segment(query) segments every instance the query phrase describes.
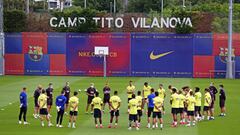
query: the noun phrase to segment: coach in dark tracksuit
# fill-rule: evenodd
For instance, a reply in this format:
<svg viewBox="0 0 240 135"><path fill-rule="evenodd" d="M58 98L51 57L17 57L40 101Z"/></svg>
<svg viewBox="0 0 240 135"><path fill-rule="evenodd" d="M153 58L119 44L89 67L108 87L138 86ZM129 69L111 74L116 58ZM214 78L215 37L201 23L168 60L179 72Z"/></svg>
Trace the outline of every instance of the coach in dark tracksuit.
<svg viewBox="0 0 240 135"><path fill-rule="evenodd" d="M220 85L220 90L219 99L219 103L221 111L221 114L218 116L225 116L226 115L225 112L226 111L225 106L226 96L225 92L224 87L223 85Z"/></svg>
<svg viewBox="0 0 240 135"><path fill-rule="evenodd" d="M22 116L24 121L24 125L28 124L28 122L26 120L27 106L27 96L26 89L25 86L20 94L20 107L19 120L19 124L22 124Z"/></svg>

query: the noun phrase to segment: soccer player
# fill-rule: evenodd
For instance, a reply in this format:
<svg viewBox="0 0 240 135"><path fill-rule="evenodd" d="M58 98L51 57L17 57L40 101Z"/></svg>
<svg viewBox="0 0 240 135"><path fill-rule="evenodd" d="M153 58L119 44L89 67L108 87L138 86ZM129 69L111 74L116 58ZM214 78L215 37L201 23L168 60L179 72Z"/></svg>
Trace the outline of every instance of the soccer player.
<svg viewBox="0 0 240 135"><path fill-rule="evenodd" d="M226 98L225 89L224 91L224 86L222 85L220 85L220 89L219 102L220 107L221 111L221 114L218 116L225 116L226 114L225 115L226 111L225 104Z"/></svg>
<svg viewBox="0 0 240 135"><path fill-rule="evenodd" d="M103 113L105 109L105 105L108 104L108 106L109 104L109 110L110 108L109 102L110 104L110 94L111 90L108 83L106 83L104 88L103 89L104 96L103 101Z"/></svg>
<svg viewBox="0 0 240 135"><path fill-rule="evenodd" d="M190 96L186 99L187 107L188 122L188 124L186 126L190 127L191 125L194 126L195 124L194 116L195 106L196 101L194 96L193 95L193 91L190 91Z"/></svg>
<svg viewBox="0 0 240 135"><path fill-rule="evenodd" d="M204 120L206 114L208 116L207 119L210 120L210 109L211 103L212 101L211 96L209 92L209 89L207 88L205 88L204 103L204 107L203 111L205 111L203 113L202 120Z"/></svg>
<svg viewBox="0 0 240 135"><path fill-rule="evenodd" d="M86 93L88 97L86 109L86 112L84 113L88 114L88 110L90 105L91 104L94 97L97 91L94 86L94 83L91 83L89 88L87 89ZM91 108L91 114L93 110Z"/></svg>
<svg viewBox="0 0 240 135"><path fill-rule="evenodd" d="M168 88L170 93L172 94L172 85L169 85Z"/></svg>
<svg viewBox="0 0 240 135"><path fill-rule="evenodd" d="M126 89L127 90L128 102L132 99L132 94L134 94L135 90L135 86L134 86L132 81L130 79L129 83L129 87L128 85Z"/></svg>
<svg viewBox="0 0 240 135"><path fill-rule="evenodd" d="M197 87L195 89L195 98L196 102L195 107L195 114L196 120L200 121L202 117L201 112L201 107L202 95L200 91L200 89L201 88Z"/></svg>
<svg viewBox="0 0 240 135"><path fill-rule="evenodd" d="M141 95L141 91L138 91L137 94L136 98L138 102L137 113L137 114L138 127L140 127L141 119L142 115L143 105L142 103L143 99Z"/></svg>
<svg viewBox="0 0 240 135"><path fill-rule="evenodd" d="M177 116L179 108L179 104L180 100L179 99L179 95L177 93L177 89L176 88L172 88L172 94L170 98L170 102L172 109L171 111L173 119L172 127L176 127L177 125Z"/></svg>
<svg viewBox="0 0 240 135"><path fill-rule="evenodd" d="M163 99L164 101L166 97L165 89L163 88L163 84L159 84L159 89L157 90L159 94L159 97ZM164 103L162 107L163 111L162 109L162 114L166 114L165 113Z"/></svg>
<svg viewBox="0 0 240 135"><path fill-rule="evenodd" d="M47 99L47 107L49 115L51 118L50 111L51 113L51 109L53 102L53 84L51 83L49 83L49 85L47 89L46 88L46 93L48 98Z"/></svg>
<svg viewBox="0 0 240 135"><path fill-rule="evenodd" d="M70 109L70 117L68 127L70 128L72 124L72 128L76 128L76 127L75 125L78 113L78 110L79 98L77 97L78 93L79 92L75 91L73 96L69 99Z"/></svg>
<svg viewBox="0 0 240 135"><path fill-rule="evenodd" d="M110 115L110 123L108 127L109 128L113 127L112 126L112 124L114 116L115 116L116 120L115 119L115 124L114 128L116 128L118 124L119 110L119 109L121 105L121 100L119 96L118 97L118 92L116 91L114 91L114 97L113 95L110 99L110 110L111 108Z"/></svg>
<svg viewBox="0 0 240 135"><path fill-rule="evenodd" d="M103 128L102 121L102 107L103 103L101 98L99 97L99 93L97 92L96 91L95 96L92 101L91 106L92 110L94 110L94 114L92 115L94 115L95 123L95 127L98 128L98 123L97 121L99 118L100 128Z"/></svg>
<svg viewBox="0 0 240 135"><path fill-rule="evenodd" d="M147 102L148 95L152 94L151 93L151 86L148 85L148 82L145 82L143 88L142 95L143 93L143 99L144 97L143 102L143 109L144 107Z"/></svg>
<svg viewBox="0 0 240 135"><path fill-rule="evenodd" d="M44 89L43 91L42 89L42 92L38 99L38 102L40 111L40 115L41 125L44 126L44 120L43 122L44 118L47 120L48 124L48 126L53 126L48 116L47 107L47 96Z"/></svg>
<svg viewBox="0 0 240 135"><path fill-rule="evenodd" d="M66 99L65 113L66 114L67 114L68 104L69 104L70 92L71 92L70 87L70 83L67 81L65 85L62 90L66 93L65 94L64 96L65 96L67 100Z"/></svg>
<svg viewBox="0 0 240 135"><path fill-rule="evenodd" d="M218 92L218 91L214 85L214 84L212 81L210 84L209 90L211 97L212 100L210 108L210 116L211 114L210 120L214 120L214 104L216 99L216 95Z"/></svg>
<svg viewBox="0 0 240 135"><path fill-rule="evenodd" d="M128 104L129 116L129 128L127 129L131 130L132 128L132 122L136 123L135 124L136 130L139 130L137 118L137 112L138 104L138 100L134 98L136 97L135 94L132 94L132 98L129 102Z"/></svg>
<svg viewBox="0 0 240 135"><path fill-rule="evenodd" d="M179 90L178 92L179 98L179 108L178 113L180 113L180 123L181 125L185 124L184 113L184 107L186 98L182 91L183 90Z"/></svg>
<svg viewBox="0 0 240 135"><path fill-rule="evenodd" d="M160 97L158 92L155 92L155 96L156 96L153 100L154 104L153 117L153 123L152 128L154 129L155 127L158 128L157 118L159 119L160 127L161 131L163 128L163 124L162 113L160 113L164 110L162 110L163 104L164 99Z"/></svg>
<svg viewBox="0 0 240 135"><path fill-rule="evenodd" d="M155 97L154 90L155 89L151 88L151 93L152 94L148 95L147 100L148 105L148 109L147 113L148 117L147 122L148 120L147 128L150 128L151 125L150 124L151 114L153 113L154 105L153 100Z"/></svg>
<svg viewBox="0 0 240 135"><path fill-rule="evenodd" d="M56 98L56 102L55 102L57 110L57 116L56 123L56 127L62 128L63 127L62 124L63 117L65 108L66 100L68 99L63 95L65 95L65 91L61 91L61 95L60 95Z"/></svg>
<svg viewBox="0 0 240 135"><path fill-rule="evenodd" d="M20 107L19 120L19 124L22 124L22 118L23 116L24 124L23 122L24 125L29 124L26 119L27 107L28 103L27 102L27 93L26 92L27 88L25 86L22 90L22 92L20 94Z"/></svg>
<svg viewBox="0 0 240 135"><path fill-rule="evenodd" d="M38 85L37 89L34 91L34 97L33 95L34 99L34 102L35 106L34 111L34 115L33 113L34 118L38 118L39 116L39 108L38 99L40 95L42 90L43 90L41 85Z"/></svg>

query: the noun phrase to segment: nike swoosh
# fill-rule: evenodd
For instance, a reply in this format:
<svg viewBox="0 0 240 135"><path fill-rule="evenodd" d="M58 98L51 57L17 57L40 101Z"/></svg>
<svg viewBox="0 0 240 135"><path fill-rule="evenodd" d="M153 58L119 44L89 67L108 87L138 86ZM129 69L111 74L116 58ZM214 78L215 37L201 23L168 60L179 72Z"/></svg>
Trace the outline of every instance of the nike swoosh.
<svg viewBox="0 0 240 135"><path fill-rule="evenodd" d="M175 51L172 51L164 53L158 55L154 55L153 52L153 50L150 55L150 59L153 60L155 60L167 55L173 53Z"/></svg>

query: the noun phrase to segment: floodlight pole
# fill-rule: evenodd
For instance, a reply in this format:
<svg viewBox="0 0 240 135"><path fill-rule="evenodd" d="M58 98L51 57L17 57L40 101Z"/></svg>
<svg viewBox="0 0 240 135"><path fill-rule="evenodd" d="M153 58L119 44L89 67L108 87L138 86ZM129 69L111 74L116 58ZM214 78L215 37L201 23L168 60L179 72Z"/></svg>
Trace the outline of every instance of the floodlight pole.
<svg viewBox="0 0 240 135"><path fill-rule="evenodd" d="M161 0L161 18L163 18L163 0Z"/></svg>
<svg viewBox="0 0 240 135"><path fill-rule="evenodd" d="M233 75L233 67L232 52L232 19L233 1L231 0L229 0L229 16L228 20L229 18L228 27L228 50L227 63L227 67L226 78L232 79L234 78Z"/></svg>
<svg viewBox="0 0 240 135"><path fill-rule="evenodd" d="M116 12L116 0L114 0L114 15Z"/></svg>
<svg viewBox="0 0 240 135"><path fill-rule="evenodd" d="M29 4L30 6L29 0L25 0L26 4L26 10L25 8L26 12L25 10L26 14L29 14L30 10L29 9Z"/></svg>
<svg viewBox="0 0 240 135"><path fill-rule="evenodd" d="M84 0L84 7L86 10L87 6L87 0Z"/></svg>
<svg viewBox="0 0 240 135"><path fill-rule="evenodd" d="M4 66L5 68L4 63L4 51L5 53L4 48L4 30L2 29L4 29L3 14L3 7L4 9L3 4L3 0L0 0L0 52L1 50L0 54L3 56L1 56L0 57L2 57L3 61L2 62L2 72L1 70L0 73L1 75L1 71L3 76L5 71Z"/></svg>

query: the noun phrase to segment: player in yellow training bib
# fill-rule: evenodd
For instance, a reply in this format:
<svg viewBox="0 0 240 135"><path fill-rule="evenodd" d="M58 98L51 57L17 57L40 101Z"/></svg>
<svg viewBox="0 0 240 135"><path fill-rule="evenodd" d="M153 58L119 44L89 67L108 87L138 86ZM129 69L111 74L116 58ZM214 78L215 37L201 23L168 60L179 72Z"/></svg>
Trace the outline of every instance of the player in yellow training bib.
<svg viewBox="0 0 240 135"><path fill-rule="evenodd" d="M97 120L99 120L100 126L100 128L103 128L102 121L102 110L103 102L101 98L99 97L99 93L97 92L96 91L95 96L92 101L91 104L92 110L94 111L93 113L95 121L95 125L97 129L98 128L98 124Z"/></svg>
<svg viewBox="0 0 240 135"><path fill-rule="evenodd" d="M193 96L193 91L190 91L189 94L190 94L188 98L186 99L187 109L188 120L188 124L186 126L190 127L191 125L194 126L195 125L194 114L196 101L194 95Z"/></svg>
<svg viewBox="0 0 240 135"><path fill-rule="evenodd" d="M138 101L135 97L135 93L134 95L133 93L132 98L129 102L128 104L129 114L129 128L127 129L131 130L132 128L132 122L136 123L135 124L136 130L139 130L137 118L137 111L138 105Z"/></svg>
<svg viewBox="0 0 240 135"><path fill-rule="evenodd" d="M200 89L201 88L197 87L195 89L195 95L194 96L196 101L195 108L195 114L196 120L200 121L202 116L201 113L201 107L202 103L201 105L202 99L202 95L200 91Z"/></svg>
<svg viewBox="0 0 240 135"><path fill-rule="evenodd" d="M163 121L162 117L163 105L164 100L159 96L159 92L155 92L155 98L153 100L154 105L153 116L153 123L152 128L155 129L153 128L158 128L157 118L158 119L159 119L160 124L160 128L162 131L163 127Z"/></svg>
<svg viewBox="0 0 240 135"><path fill-rule="evenodd" d="M211 96L209 92L209 89L207 88L205 88L204 103L204 105L203 112L204 110L202 118L204 121L205 115L207 115L207 119L210 120L210 109L211 103L212 101Z"/></svg>
<svg viewBox="0 0 240 135"><path fill-rule="evenodd" d="M143 109L145 105L147 103L147 99L148 97L151 93L151 91L152 87L150 86L149 86L148 82L145 82L143 88L142 95L143 93L143 99L144 97L143 102Z"/></svg>
<svg viewBox="0 0 240 135"><path fill-rule="evenodd" d="M129 81L129 86L126 87L128 99L128 103L130 99L131 101L132 97L132 93L133 95L135 91L135 86L134 86L132 81Z"/></svg>
<svg viewBox="0 0 240 135"><path fill-rule="evenodd" d="M78 113L78 108L79 100L77 96L78 94L79 93L75 91L74 93L74 97L73 95L69 100L70 112L70 117L68 127L71 127L72 124L72 128L76 128L76 127L75 125Z"/></svg>
<svg viewBox="0 0 240 135"><path fill-rule="evenodd" d="M177 126L177 116L179 108L179 100L180 102L179 96L177 92L177 89L176 88L172 88L172 94L170 98L170 103L172 107L172 111L171 111L173 119L173 123L172 126L175 127Z"/></svg>
<svg viewBox="0 0 240 135"><path fill-rule="evenodd" d="M110 123L108 127L109 128L113 127L112 126L112 124L114 116L115 116L116 120L115 119L115 124L114 128L116 128L118 124L118 119L120 112L119 114L119 109L121 105L121 100L119 96L118 97L118 92L116 91L114 91L114 97L113 95L110 99L110 105L109 103L111 111L110 112Z"/></svg>

